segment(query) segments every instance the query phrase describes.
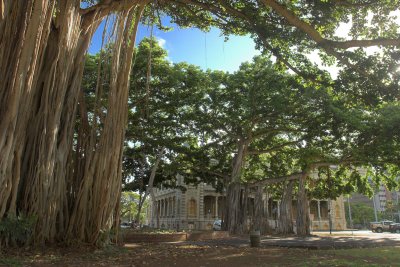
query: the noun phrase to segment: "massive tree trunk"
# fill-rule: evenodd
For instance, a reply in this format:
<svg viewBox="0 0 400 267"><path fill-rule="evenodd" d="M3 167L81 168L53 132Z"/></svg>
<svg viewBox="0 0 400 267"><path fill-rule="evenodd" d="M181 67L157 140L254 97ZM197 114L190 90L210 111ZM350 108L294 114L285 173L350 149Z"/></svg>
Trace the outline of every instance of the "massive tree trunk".
<svg viewBox="0 0 400 267"><path fill-rule="evenodd" d="M280 204L280 216L278 222L278 233L286 235L288 234L292 234L293 232L293 228L292 207L292 198L294 181L292 180L287 183L286 188L284 188L284 190Z"/></svg>
<svg viewBox="0 0 400 267"><path fill-rule="evenodd" d="M233 160L233 167L229 183L227 189L226 210L227 210L224 222L227 229L231 234L240 234L244 232L246 228L246 207L245 205L246 201L244 198L244 189L241 184L241 176L242 168L244 164L248 145L248 140L240 140L238 143L238 151Z"/></svg>
<svg viewBox="0 0 400 267"><path fill-rule="evenodd" d="M40 72L49 35L49 27L54 5L49 1L34 5L33 2L19 1L5 1L4 19L0 20L0 76L3 80L0 84L0 149L1 153L0 162L0 218L14 216L17 212L17 196L20 180L25 178L25 173L21 170L23 162L24 146L28 137L25 132L31 116L32 107L36 95L40 96L40 92L37 88L38 73Z"/></svg>
<svg viewBox="0 0 400 267"><path fill-rule="evenodd" d="M263 186L258 186L256 190L254 205L255 205L254 214L253 224L252 228L255 230L260 230L261 234L263 234L267 233L269 229L268 225L267 216L266 212L264 195Z"/></svg>
<svg viewBox="0 0 400 267"><path fill-rule="evenodd" d="M100 136L91 135L89 143L84 159L85 165L82 173L77 173L77 179L81 181L68 226L68 237L81 239L93 243L102 238L100 233L106 233L113 223L113 215L119 201L117 196L121 190L122 172L122 160L123 144L128 111L127 106L129 85L129 79L137 29L140 17L144 6L140 6L118 15L116 23L116 40L113 46L110 77L110 84L107 113ZM133 20L136 25L131 26Z"/></svg>
<svg viewBox="0 0 400 267"><path fill-rule="evenodd" d="M307 175L308 177L308 173L307 171L302 174L299 180L299 187L297 199L297 216L296 223L297 235L302 236L306 236L310 235L310 223L309 208L309 204L305 186Z"/></svg>
<svg viewBox="0 0 400 267"><path fill-rule="evenodd" d="M65 238L67 227L69 227L70 238L94 243L97 239L100 229L105 230L109 225L119 200L121 181L121 158L125 124L126 120L128 81L136 28L132 30L131 21L127 21L127 12L120 12L120 36L114 52L112 83L107 116L98 146L90 151L86 150L83 158L85 168L81 171L73 168L81 165L75 163L72 148L77 106L85 55L92 35L103 17L113 11L119 10L117 4L108 7L100 6L83 13L80 7L80 1L68 0L4 0L2 4L2 16L0 20L0 76L2 80L0 87L0 219L15 217L31 217L36 219L32 236L34 243L50 242ZM128 19L137 21L141 13L131 9L138 3L132 0L132 4L124 4L124 10L131 10Z"/></svg>
<svg viewBox="0 0 400 267"><path fill-rule="evenodd" d="M155 208L155 210L153 207L153 214L157 215L156 216L156 227L159 228L159 212L156 201L154 189L154 183L156 172L161 161L165 148L162 148L157 156L156 162L154 164L152 168L151 175L150 173L149 183L146 190L146 196L149 195L150 195L151 202L152 202Z"/></svg>
<svg viewBox="0 0 400 267"><path fill-rule="evenodd" d="M0 146L2 153L0 167L0 187L9 191L2 194L0 218L18 215L36 218L33 238L33 242L53 241L63 230L65 225L66 189L66 166L68 157L71 150L74 116L83 68L84 58L94 28L81 32L82 17L79 12L80 8L76 1L46 1L6 1L5 19L0 22L1 48L7 54L2 54L0 60L4 80L0 105L7 108L1 109ZM14 33L10 31L9 23L14 24L11 28ZM57 18L52 18L56 12Z"/></svg>

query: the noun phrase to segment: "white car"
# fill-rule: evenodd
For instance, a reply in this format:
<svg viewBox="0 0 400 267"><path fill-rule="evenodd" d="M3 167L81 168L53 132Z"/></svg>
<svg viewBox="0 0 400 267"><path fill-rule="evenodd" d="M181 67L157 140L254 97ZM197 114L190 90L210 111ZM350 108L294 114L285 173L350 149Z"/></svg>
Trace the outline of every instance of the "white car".
<svg viewBox="0 0 400 267"><path fill-rule="evenodd" d="M124 222L120 224L120 227L123 228L130 228L131 226L128 222Z"/></svg>
<svg viewBox="0 0 400 267"><path fill-rule="evenodd" d="M213 224L213 230L220 231L221 229L222 220L215 220Z"/></svg>

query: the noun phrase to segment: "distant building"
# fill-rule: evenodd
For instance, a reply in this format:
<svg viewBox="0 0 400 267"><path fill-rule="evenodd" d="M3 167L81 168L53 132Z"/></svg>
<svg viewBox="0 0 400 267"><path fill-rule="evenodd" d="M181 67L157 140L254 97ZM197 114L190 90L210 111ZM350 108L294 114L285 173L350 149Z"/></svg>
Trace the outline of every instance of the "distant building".
<svg viewBox="0 0 400 267"><path fill-rule="evenodd" d="M212 229L213 222L218 218L222 218L224 210L225 196L216 192L212 186L201 183L197 186L185 185L187 191L183 192L179 189L155 189L156 203L150 202L149 209L149 223L151 227L157 227L157 215L158 213L159 228L174 229ZM178 177L178 180L182 180L183 177ZM182 181L178 185L183 185Z"/></svg>
<svg viewBox="0 0 400 267"><path fill-rule="evenodd" d="M368 206L373 208L374 206L374 199L372 198L370 198L362 194L358 193L353 193L352 195L351 193L350 202L353 203L362 203Z"/></svg>
<svg viewBox="0 0 400 267"><path fill-rule="evenodd" d="M367 196L357 193L353 193L350 198L350 202L353 203L363 203L373 208L374 208L376 220L378 220L378 214L386 211L387 205L390 201L391 202L396 205L399 203L400 193L400 192L394 191L389 191L384 185L380 185L372 198L368 198ZM400 221L400 213L398 212L398 216Z"/></svg>
<svg viewBox="0 0 400 267"><path fill-rule="evenodd" d="M225 197L222 193L217 193L214 188L210 185L202 183L196 186L184 184L182 176L177 176L177 185L185 186L187 190L183 192L179 189L155 189L155 202L150 201L148 213L148 224L152 227L158 227L167 229L208 230L212 229L213 223L216 219L220 219L224 216L225 208ZM310 200L310 217L313 230L329 230L329 214L332 220L332 229L337 230L341 230L346 229L346 224L343 198L340 197L336 200ZM280 212L279 207L279 201L271 199L267 199L265 205L268 216L267 220L272 228L276 227ZM293 201L293 218L296 218L297 208L296 201ZM250 195L249 203L250 207L254 202Z"/></svg>
<svg viewBox="0 0 400 267"><path fill-rule="evenodd" d="M382 212L386 211L387 204L388 202L397 203L398 203L400 193L395 191L389 191L384 185L380 185L379 187L379 191L374 195L373 200L374 200L377 211Z"/></svg>

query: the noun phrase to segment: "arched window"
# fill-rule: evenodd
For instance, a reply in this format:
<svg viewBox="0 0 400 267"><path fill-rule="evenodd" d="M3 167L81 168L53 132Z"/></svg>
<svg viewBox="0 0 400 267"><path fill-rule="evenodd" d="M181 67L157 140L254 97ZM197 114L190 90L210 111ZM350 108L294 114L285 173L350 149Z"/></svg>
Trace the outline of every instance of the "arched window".
<svg viewBox="0 0 400 267"><path fill-rule="evenodd" d="M196 217L197 215L197 209L196 200L193 198L189 200L188 207L188 215L191 217Z"/></svg>
<svg viewBox="0 0 400 267"><path fill-rule="evenodd" d="M336 212L336 218L341 218L341 214L340 207L338 203L337 202L335 206Z"/></svg>

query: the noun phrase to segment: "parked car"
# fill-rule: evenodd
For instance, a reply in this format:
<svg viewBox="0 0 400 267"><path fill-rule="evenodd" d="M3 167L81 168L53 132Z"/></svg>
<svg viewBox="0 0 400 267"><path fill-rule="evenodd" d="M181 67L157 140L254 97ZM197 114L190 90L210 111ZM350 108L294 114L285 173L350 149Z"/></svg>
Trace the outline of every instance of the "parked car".
<svg viewBox="0 0 400 267"><path fill-rule="evenodd" d="M131 228L131 224L127 222L122 222L120 225L121 228Z"/></svg>
<svg viewBox="0 0 400 267"><path fill-rule="evenodd" d="M382 233L384 231L389 231L389 229L390 225L394 223L393 221L382 221L380 222L371 222L370 224L370 228L372 231L373 232Z"/></svg>
<svg viewBox="0 0 400 267"><path fill-rule="evenodd" d="M213 230L219 231L221 230L222 220L215 220L213 224Z"/></svg>
<svg viewBox="0 0 400 267"><path fill-rule="evenodd" d="M355 229L361 230L362 229L367 229L367 227L365 225L361 224L354 224L353 227Z"/></svg>
<svg viewBox="0 0 400 267"><path fill-rule="evenodd" d="M389 226L389 231L393 233L400 233L400 223L394 223Z"/></svg>

